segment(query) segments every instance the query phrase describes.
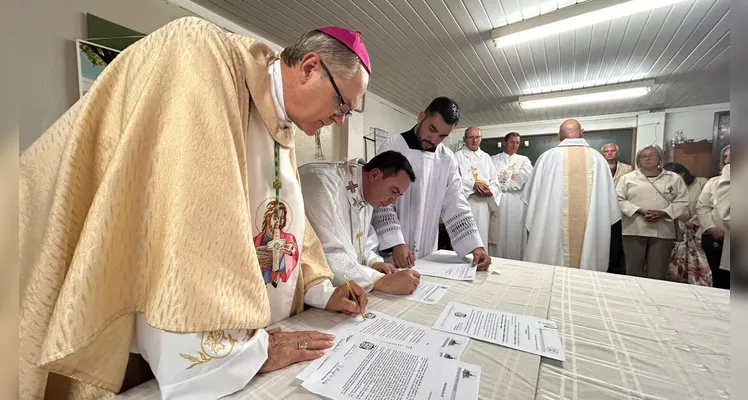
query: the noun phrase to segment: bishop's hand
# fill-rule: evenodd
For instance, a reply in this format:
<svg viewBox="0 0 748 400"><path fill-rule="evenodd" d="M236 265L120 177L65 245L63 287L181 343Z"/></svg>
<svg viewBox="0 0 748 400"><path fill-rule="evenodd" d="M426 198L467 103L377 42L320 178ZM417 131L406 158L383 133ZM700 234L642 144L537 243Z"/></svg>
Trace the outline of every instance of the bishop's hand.
<svg viewBox="0 0 748 400"><path fill-rule="evenodd" d="M268 358L258 372L262 373L275 371L295 363L316 359L324 355L324 350L330 348L333 344L334 336L315 331L282 332L277 328L266 331L269 335L268 348Z"/></svg>
<svg viewBox="0 0 748 400"><path fill-rule="evenodd" d="M409 268L415 265L415 258L412 252L406 244L401 244L394 247L393 250L393 262L397 268Z"/></svg>

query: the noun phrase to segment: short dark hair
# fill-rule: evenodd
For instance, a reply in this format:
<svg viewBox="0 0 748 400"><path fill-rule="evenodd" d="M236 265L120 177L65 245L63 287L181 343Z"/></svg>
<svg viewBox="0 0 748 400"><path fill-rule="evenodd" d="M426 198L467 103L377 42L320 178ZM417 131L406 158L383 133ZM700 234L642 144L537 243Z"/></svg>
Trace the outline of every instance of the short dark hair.
<svg viewBox="0 0 748 400"><path fill-rule="evenodd" d="M450 125L455 125L458 123L460 116L460 110L458 104L453 100L447 97L436 97L429 105L424 112L429 115L436 113L440 114L445 122Z"/></svg>
<svg viewBox="0 0 748 400"><path fill-rule="evenodd" d="M687 186L689 186L695 181L695 177L686 167L679 163L672 162L665 164L662 168L665 170L673 172L682 176L683 179Z"/></svg>
<svg viewBox="0 0 748 400"><path fill-rule="evenodd" d="M504 137L504 140L505 142L509 140L512 137L520 137L520 134L516 132L509 132L511 133L507 133Z"/></svg>
<svg viewBox="0 0 748 400"><path fill-rule="evenodd" d="M389 150L381 153L372 158L368 163L363 166L363 170L366 172L370 172L374 169L378 169L383 172L385 178L396 176L401 171L405 171L409 177L411 182L416 182L416 176L410 163L404 155L396 151Z"/></svg>

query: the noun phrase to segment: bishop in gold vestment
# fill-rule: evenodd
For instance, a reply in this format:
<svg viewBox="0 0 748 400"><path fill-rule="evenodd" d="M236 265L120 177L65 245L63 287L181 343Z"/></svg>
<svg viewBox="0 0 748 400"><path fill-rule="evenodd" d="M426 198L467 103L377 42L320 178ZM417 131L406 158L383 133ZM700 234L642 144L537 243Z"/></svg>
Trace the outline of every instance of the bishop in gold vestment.
<svg viewBox="0 0 748 400"><path fill-rule="evenodd" d="M302 311L305 304L331 311L354 312L330 282L332 275L317 237L306 220L294 153L294 124L309 135L325 124L340 123L358 103L369 82L370 62L357 33L339 28L325 28L307 33L279 56L263 43L229 33L200 19L178 19L126 49L105 70L90 90L21 156L20 203L21 310L20 315L20 399L103 398L120 391L131 351L142 355L158 380L163 398L219 398L241 389L264 365L275 344L262 328ZM317 53L313 47L326 40L335 42Z"/></svg>

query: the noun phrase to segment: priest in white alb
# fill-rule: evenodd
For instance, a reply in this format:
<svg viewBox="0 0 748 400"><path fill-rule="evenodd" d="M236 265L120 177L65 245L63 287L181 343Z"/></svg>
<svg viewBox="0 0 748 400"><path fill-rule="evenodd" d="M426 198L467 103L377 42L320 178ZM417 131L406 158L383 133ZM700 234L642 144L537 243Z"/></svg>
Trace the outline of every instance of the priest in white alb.
<svg viewBox="0 0 748 400"><path fill-rule="evenodd" d="M591 270L606 271L608 267L611 226L622 217L607 161L582 138L584 132L579 122L570 118L561 124L559 132L560 143L557 147L544 152L537 161L532 174L522 194L522 200L526 207L523 223L528 232L528 239L524 257L526 261Z"/></svg>
<svg viewBox="0 0 748 400"><path fill-rule="evenodd" d="M334 163L310 163L299 168L304 203L311 206L306 208L307 217L319 238L329 265L334 274L333 284L342 285L346 279L355 282L365 290L373 290L389 294L404 295L412 293L420 282L420 273L410 269L396 270L392 264L386 263L378 253L379 242L375 230L370 224L374 207L385 207L395 203L408 189L416 177L408 160L399 152L387 151L377 155L365 164L360 159Z"/></svg>
<svg viewBox="0 0 748 400"><path fill-rule="evenodd" d="M497 170L501 196L498 211L491 213L489 236L489 253L493 256L510 259L522 260L527 237L526 231L522 224L525 206L521 199L522 190L532 174L533 168L531 161L526 157L517 153L520 146L520 135L516 132L510 132L503 137L503 152L493 156L491 158Z"/></svg>
<svg viewBox="0 0 748 400"><path fill-rule="evenodd" d="M230 33L197 17L177 20L128 47L103 72L88 92L21 155L19 239L21 266L19 398L26 399L101 399L140 383L129 378L150 371L157 380L163 399L218 399L244 388L257 373L273 371L295 363L321 357L334 338L322 332L284 332L264 328L304 310L305 305L356 316L366 305L367 293L352 282L352 297L345 285L335 288L320 242L307 220L296 168L294 125L310 136L323 125L339 123L360 103L371 74L369 59L358 33L342 28L324 28L301 35L279 55L261 42Z"/></svg>
<svg viewBox="0 0 748 400"><path fill-rule="evenodd" d="M481 239L484 245L489 243L489 223L491 213L498 210L501 193L499 188L496 169L489 155L479 148L482 138L480 128L475 125L466 129L463 139L465 143L464 147L456 152L455 156L461 177L463 195L466 197L476 222Z"/></svg>
<svg viewBox="0 0 748 400"><path fill-rule="evenodd" d="M425 257L437 250L440 217L444 222L454 250L460 257L473 254L473 263L481 270L487 269L491 260L486 252L470 207L462 191L462 184L457 162L452 151L442 144L455 127L459 119L459 108L456 102L446 97L440 97L433 100L425 110L419 114L417 124L411 130L387 139L380 148L380 152L392 150L402 153L409 160L418 179L404 195L399 198L394 206L378 208L374 211L372 222L380 242L380 250L386 253L390 252L394 265L399 268L407 268L415 265L417 259Z"/></svg>

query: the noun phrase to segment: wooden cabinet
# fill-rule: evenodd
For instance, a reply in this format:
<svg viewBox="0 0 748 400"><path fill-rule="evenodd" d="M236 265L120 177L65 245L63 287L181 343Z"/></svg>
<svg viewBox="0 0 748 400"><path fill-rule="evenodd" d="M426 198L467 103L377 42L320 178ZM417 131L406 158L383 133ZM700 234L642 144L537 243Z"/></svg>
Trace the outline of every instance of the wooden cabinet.
<svg viewBox="0 0 748 400"><path fill-rule="evenodd" d="M712 177L712 142L705 140L698 142L689 142L680 144L676 144L671 154L671 161L681 164L688 168L693 175L699 177Z"/></svg>

